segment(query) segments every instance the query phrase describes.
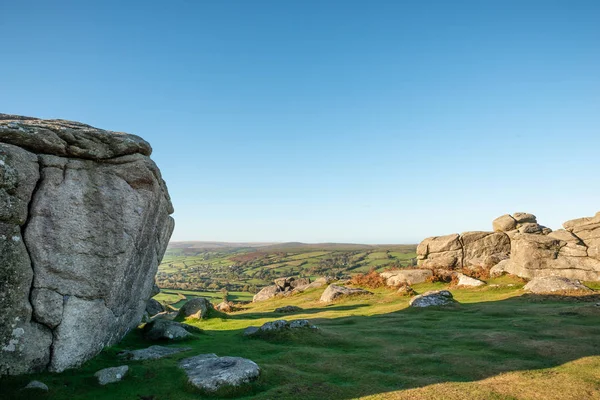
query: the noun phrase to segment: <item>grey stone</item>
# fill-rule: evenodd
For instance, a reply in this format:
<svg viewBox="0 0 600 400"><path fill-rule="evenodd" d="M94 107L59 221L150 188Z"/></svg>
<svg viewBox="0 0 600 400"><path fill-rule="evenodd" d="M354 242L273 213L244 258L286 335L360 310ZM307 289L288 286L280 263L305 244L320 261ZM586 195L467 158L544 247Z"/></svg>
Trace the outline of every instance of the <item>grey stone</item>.
<svg viewBox="0 0 600 400"><path fill-rule="evenodd" d="M156 300L151 298L147 301L146 305L146 309L145 309L149 316L151 317L165 311L164 307L161 303Z"/></svg>
<svg viewBox="0 0 600 400"><path fill-rule="evenodd" d="M228 313L233 311L234 309L234 304L231 302L227 302L223 301L216 306L215 307L216 310L222 312Z"/></svg>
<svg viewBox="0 0 600 400"><path fill-rule="evenodd" d="M275 285L271 285L263 288L253 297L253 302L257 302L264 301L270 299L274 297L281 292L281 290L279 286Z"/></svg>
<svg viewBox="0 0 600 400"><path fill-rule="evenodd" d="M250 360L239 357L218 357L214 354L203 354L197 356L184 359L179 363L179 367L184 370L188 378L189 383L202 390L209 392L214 392L224 387L238 387L249 383L257 379L260 374L260 369L258 365Z"/></svg>
<svg viewBox="0 0 600 400"><path fill-rule="evenodd" d="M260 331L260 328L258 327L252 326L245 328L243 335L246 336L251 336L255 334Z"/></svg>
<svg viewBox="0 0 600 400"><path fill-rule="evenodd" d="M485 282L482 281L468 276L464 274L461 273L457 274L458 280L457 286L462 286L477 287L485 285Z"/></svg>
<svg viewBox="0 0 600 400"><path fill-rule="evenodd" d="M320 299L321 302L330 302L343 297L359 295L370 295L374 294L364 289L354 288L349 288L332 284L325 289Z"/></svg>
<svg viewBox="0 0 600 400"><path fill-rule="evenodd" d="M279 313L291 313L303 311L304 310L300 307L291 305L286 306L280 307L275 309L274 312Z"/></svg>
<svg viewBox="0 0 600 400"><path fill-rule="evenodd" d="M166 186L157 167L150 159L151 146L137 136L101 130L79 123L60 120L45 120L0 114L0 247L1 281L0 305L4 311L0 318L0 375L33 372L48 367L57 372L78 366L99 352L103 346L115 344L140 321L153 288L155 274L173 229L172 207Z"/></svg>
<svg viewBox="0 0 600 400"><path fill-rule="evenodd" d="M93 375L97 378L99 385L105 385L111 383L115 383L121 381L127 373L129 369L128 365L123 365L125 366L114 367L103 369L97 372Z"/></svg>
<svg viewBox="0 0 600 400"><path fill-rule="evenodd" d="M532 223L537 224L537 219L535 215L528 213L521 212L517 212L512 215L512 216L517 223L518 224Z"/></svg>
<svg viewBox="0 0 600 400"><path fill-rule="evenodd" d="M145 338L152 340L177 340L189 337L193 333L202 333L201 329L194 327L190 325L164 319L156 319L144 326L143 330Z"/></svg>
<svg viewBox="0 0 600 400"><path fill-rule="evenodd" d="M524 289L537 294L549 293L567 291L574 291L591 292L591 289L582 284L578 281L556 276L550 276L546 277L538 277L533 279L524 286Z"/></svg>
<svg viewBox="0 0 600 400"><path fill-rule="evenodd" d="M536 223L527 222L520 225L517 232L522 233L539 234L543 232L544 227Z"/></svg>
<svg viewBox="0 0 600 400"><path fill-rule="evenodd" d="M149 144L138 136L117 132L107 131L77 122L61 120L45 120L29 117L0 114L0 142L16 145L35 153L52 154L65 157L82 158L97 160L114 158L120 156L140 153L146 156L150 155L152 150Z"/></svg>
<svg viewBox="0 0 600 400"><path fill-rule="evenodd" d="M215 309L209 299L202 297L198 297L190 300L185 303L179 310L178 317L186 318L203 319L210 317L210 312Z"/></svg>
<svg viewBox="0 0 600 400"><path fill-rule="evenodd" d="M403 285L409 285L416 284L424 282L433 275L432 271L427 269L397 269L399 270L386 271L379 274L386 280L387 286L393 287L397 287Z"/></svg>
<svg viewBox="0 0 600 400"><path fill-rule="evenodd" d="M268 322L264 324L258 328L253 326L246 328L244 332L244 336L252 336L258 333L271 332L280 332L288 330L292 330L308 328L313 329L319 329L315 326L311 325L309 321L304 319L305 320L295 320L290 322L283 320L277 320Z"/></svg>
<svg viewBox="0 0 600 400"><path fill-rule="evenodd" d="M403 285L398 288L397 293L403 296L414 295L415 293L414 289L411 286L407 285Z"/></svg>
<svg viewBox="0 0 600 400"><path fill-rule="evenodd" d="M159 294L160 292L160 288L156 285L158 284L154 283L150 296L153 297Z"/></svg>
<svg viewBox="0 0 600 400"><path fill-rule="evenodd" d="M24 389L35 389L39 390L48 391L49 389L47 385L42 382L34 380L34 381L29 382L25 387Z"/></svg>
<svg viewBox="0 0 600 400"><path fill-rule="evenodd" d="M135 361L144 360L149 360L158 359L182 352L189 351L193 349L189 347L167 347L156 345L154 345L144 349L132 350L128 350L118 353L119 357L129 360Z"/></svg>
<svg viewBox="0 0 600 400"><path fill-rule="evenodd" d="M507 214L497 218L493 222L493 232L506 232L511 231L517 228L517 221L510 215Z"/></svg>
<svg viewBox="0 0 600 400"><path fill-rule="evenodd" d="M446 290L439 290L437 291L430 291L412 298L409 303L411 307L416 307L423 308L421 307L440 306L445 306L457 303L453 298L452 294Z"/></svg>
<svg viewBox="0 0 600 400"><path fill-rule="evenodd" d="M62 320L63 308L63 295L51 290L45 289L33 289L31 295L30 299L33 306L34 314L34 319L38 322L44 324L50 328L54 328L60 324Z"/></svg>

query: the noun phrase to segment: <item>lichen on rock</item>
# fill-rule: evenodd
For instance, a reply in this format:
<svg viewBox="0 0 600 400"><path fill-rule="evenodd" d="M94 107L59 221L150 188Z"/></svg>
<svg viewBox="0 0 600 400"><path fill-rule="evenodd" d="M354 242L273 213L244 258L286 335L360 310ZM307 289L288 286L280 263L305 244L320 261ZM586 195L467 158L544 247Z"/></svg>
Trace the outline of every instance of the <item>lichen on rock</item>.
<svg viewBox="0 0 600 400"><path fill-rule="evenodd" d="M79 366L107 346L117 342L140 321L154 284L154 277L174 227L173 210L167 189L158 168L150 158L151 146L138 136L98 129L81 123L61 120L48 120L0 114L0 283L0 305L4 311L0 318L0 374L17 374L49 369L57 371Z"/></svg>

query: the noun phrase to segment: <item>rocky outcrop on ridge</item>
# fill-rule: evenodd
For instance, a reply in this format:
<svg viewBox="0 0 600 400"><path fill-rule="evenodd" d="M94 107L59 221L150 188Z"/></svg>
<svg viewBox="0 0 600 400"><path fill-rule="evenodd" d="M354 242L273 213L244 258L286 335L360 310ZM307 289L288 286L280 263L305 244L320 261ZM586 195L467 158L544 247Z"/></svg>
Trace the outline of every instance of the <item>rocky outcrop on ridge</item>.
<svg viewBox="0 0 600 400"><path fill-rule="evenodd" d="M311 283L309 278L289 277L282 277L274 280L274 285L266 286L253 297L253 302L258 302L267 300L280 295L289 295L297 289L303 290L309 287Z"/></svg>
<svg viewBox="0 0 600 400"><path fill-rule="evenodd" d="M157 167L149 157L152 150L149 144L138 136L99 129L80 123L61 120L48 120L0 114L0 305L3 311L0 317L0 374L17 374L49 369L56 372L78 366L108 346L117 342L140 321L152 292L156 272L174 227L173 210L166 186Z"/></svg>
<svg viewBox="0 0 600 400"><path fill-rule="evenodd" d="M562 229L554 231L537 223L536 216L528 213L516 213L499 217L493 221L494 232L470 232L426 239L417 248L419 264L422 268L455 270L467 267L481 267L489 270L492 275L508 273L529 279L537 277L556 276L577 280L592 281L600 281L600 212L593 217L581 218L565 222Z"/></svg>

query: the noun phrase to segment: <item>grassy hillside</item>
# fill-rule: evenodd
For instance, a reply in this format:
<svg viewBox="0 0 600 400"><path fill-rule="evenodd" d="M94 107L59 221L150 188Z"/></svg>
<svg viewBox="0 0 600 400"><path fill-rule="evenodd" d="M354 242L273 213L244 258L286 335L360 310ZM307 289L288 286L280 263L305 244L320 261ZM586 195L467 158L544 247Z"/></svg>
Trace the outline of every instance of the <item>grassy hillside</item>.
<svg viewBox="0 0 600 400"><path fill-rule="evenodd" d="M173 346L191 346L193 351L157 361L128 362L131 370L122 382L101 388L92 377L94 372L102 368L124 364L115 357L119 350L145 347L154 343L145 341L137 331L130 333L122 343L105 351L79 369L55 375L43 374L5 379L1 383L3 399L27 398L25 393L17 391L32 379L40 379L51 387L50 393L35 396L39 399L128 399L177 400L206 398L187 385L184 373L176 367L178 360L193 355L205 353L246 357L258 363L262 369L260 380L233 397L260 399L548 399L600 399L600 309L598 296L583 299L523 294L521 282L505 277L489 281L498 287L451 290L460 304L452 308L408 309L408 298L399 296L393 289L377 289L374 296L350 298L331 304L318 303L322 288L289 297L248 305L244 309L226 317L192 323L206 330L203 335ZM304 310L283 319L308 319L321 328L318 332L293 334L265 339L252 339L241 336L245 327L283 318L273 312L274 308L289 304L297 305ZM414 286L418 292L442 288L443 284L424 284Z"/></svg>
<svg viewBox="0 0 600 400"><path fill-rule="evenodd" d="M316 277L324 275L349 275L374 268L380 271L392 267L405 267L416 263L416 245L371 245L326 243L320 244L286 243L275 244L200 242L178 242L170 244L156 276L160 288L191 290L206 292L218 293L222 288L234 292L243 292L250 296L258 291L261 287L271 284L274 278L285 276L301 276Z"/></svg>

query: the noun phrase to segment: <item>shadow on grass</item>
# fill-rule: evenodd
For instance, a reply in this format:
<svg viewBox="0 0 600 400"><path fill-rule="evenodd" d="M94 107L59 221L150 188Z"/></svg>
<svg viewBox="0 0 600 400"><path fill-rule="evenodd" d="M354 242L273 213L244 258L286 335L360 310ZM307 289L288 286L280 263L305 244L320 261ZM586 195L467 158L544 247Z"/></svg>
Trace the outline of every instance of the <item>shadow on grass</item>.
<svg viewBox="0 0 600 400"><path fill-rule="evenodd" d="M365 307L369 307L369 304L340 305L332 304L328 306L316 308L303 308L300 310L293 312L281 313L273 311L269 312L257 312L233 314L228 314L226 318L233 319L238 319L249 320L269 318L280 319L287 316L291 316L309 314L316 314L327 311L340 312L354 310Z"/></svg>
<svg viewBox="0 0 600 400"><path fill-rule="evenodd" d="M253 339L242 336L243 328L227 329L227 324L235 323L238 327L242 319L281 318L281 313L252 313L229 317L232 321L207 329L205 334L172 346L190 346L193 350L160 360L132 362L125 362L117 357L117 352L125 348L140 348L158 343L145 340L138 331L131 332L120 345L106 350L102 354L79 369L53 375L46 373L23 377L13 377L1 380L3 398L30 398L17 390L33 379L43 380L51 389L49 393L34 396L39 399L129 399L150 398L154 400L191 399L207 397L190 388L182 371L176 367L180 359L198 354L211 353L249 358L262 367L262 377L245 391L223 392L219 396L262 399L347 399L449 382L472 382L512 371L537 370L554 367L585 357L600 355L600 318L599 295L579 297L525 295L504 300L463 304L449 308L403 308L396 311L371 316L343 315L364 305L340 305L304 310L298 314L332 311L339 313L339 317L310 319L320 330L288 332L284 335ZM101 388L91 377L98 369L126 363L130 366L130 372L122 382Z"/></svg>

